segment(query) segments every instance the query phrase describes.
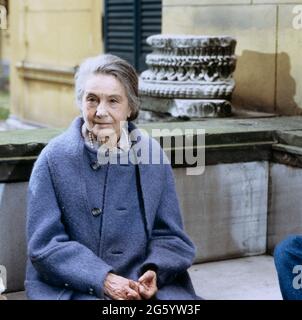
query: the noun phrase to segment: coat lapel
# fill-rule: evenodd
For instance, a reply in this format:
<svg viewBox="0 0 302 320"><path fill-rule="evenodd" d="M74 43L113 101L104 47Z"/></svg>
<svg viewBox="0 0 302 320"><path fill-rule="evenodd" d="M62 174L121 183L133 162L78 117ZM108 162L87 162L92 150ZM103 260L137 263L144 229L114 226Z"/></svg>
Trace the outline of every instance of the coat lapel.
<svg viewBox="0 0 302 320"><path fill-rule="evenodd" d="M91 213L92 206L89 200L87 188L87 182L85 178L85 163L83 162L84 158L84 141L81 135L81 128L83 123L83 119L79 115L73 122L68 130L66 141L66 154L71 156L71 161L74 162L77 169L73 174L74 176L74 186L78 186L79 192L77 192L76 204L77 210L74 212L82 212L82 219L85 219L90 226L89 229L93 231L91 235L93 238L90 243L98 250L98 245L100 238L100 234L99 230L100 224L99 218L93 217Z"/></svg>
<svg viewBox="0 0 302 320"><path fill-rule="evenodd" d="M138 157L136 157L138 165L139 171L139 177L140 185L144 207L145 220L147 225L147 230L149 238L152 236L152 231L157 208L160 200L161 191L162 175L162 167L158 164L151 164L152 154L153 151L156 156L160 157L161 150L148 135L144 134L131 122L129 122L129 131L131 135L131 139L133 144L134 155L139 155L142 151L147 153L147 156L143 158L143 163L140 162ZM146 158L149 162L146 164Z"/></svg>
<svg viewBox="0 0 302 320"><path fill-rule="evenodd" d="M152 167L144 164L139 164L138 166L139 168L140 182L144 207L146 224L147 224L148 237L151 238L152 234L153 225L156 211L156 206L157 202L154 196L157 192L156 188L158 187L155 182L152 186L152 181L154 177L154 171Z"/></svg>

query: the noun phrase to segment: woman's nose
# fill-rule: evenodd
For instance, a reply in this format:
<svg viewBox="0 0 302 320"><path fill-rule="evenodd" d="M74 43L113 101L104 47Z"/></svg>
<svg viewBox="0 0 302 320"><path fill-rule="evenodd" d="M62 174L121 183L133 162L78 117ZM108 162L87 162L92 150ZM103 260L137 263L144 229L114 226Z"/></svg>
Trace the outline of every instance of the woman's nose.
<svg viewBox="0 0 302 320"><path fill-rule="evenodd" d="M96 112L96 116L102 117L103 116L108 115L108 112L106 106L102 103L101 102L97 108Z"/></svg>

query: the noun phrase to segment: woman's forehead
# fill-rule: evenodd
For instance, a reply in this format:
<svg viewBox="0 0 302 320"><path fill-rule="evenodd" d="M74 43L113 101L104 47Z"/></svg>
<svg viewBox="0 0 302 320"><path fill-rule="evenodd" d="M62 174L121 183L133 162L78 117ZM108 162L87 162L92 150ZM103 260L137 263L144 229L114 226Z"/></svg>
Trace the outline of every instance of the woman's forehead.
<svg viewBox="0 0 302 320"><path fill-rule="evenodd" d="M123 85L115 77L111 75L106 75L100 74L98 75L93 75L88 78L85 85L85 89L86 93L89 92L96 94L115 95L125 95L125 89Z"/></svg>

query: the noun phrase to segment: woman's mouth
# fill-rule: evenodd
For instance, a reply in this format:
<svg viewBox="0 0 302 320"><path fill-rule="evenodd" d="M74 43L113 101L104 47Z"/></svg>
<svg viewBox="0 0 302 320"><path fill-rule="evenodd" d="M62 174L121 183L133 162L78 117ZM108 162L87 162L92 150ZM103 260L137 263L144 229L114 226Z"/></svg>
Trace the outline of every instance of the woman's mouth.
<svg viewBox="0 0 302 320"><path fill-rule="evenodd" d="M103 127L104 126L110 126L113 124L109 123L95 123L95 125Z"/></svg>

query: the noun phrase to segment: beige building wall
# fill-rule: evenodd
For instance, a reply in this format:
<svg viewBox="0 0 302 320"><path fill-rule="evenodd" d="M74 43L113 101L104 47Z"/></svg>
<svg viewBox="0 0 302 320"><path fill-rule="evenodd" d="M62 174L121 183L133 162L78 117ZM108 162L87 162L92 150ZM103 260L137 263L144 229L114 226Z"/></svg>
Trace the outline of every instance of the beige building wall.
<svg viewBox="0 0 302 320"><path fill-rule="evenodd" d="M173 0L163 0L163 33L205 35L230 35L235 37L238 42L236 52L238 59L237 68L235 73L236 87L233 97L233 103L236 107L267 112L274 112L285 115L302 114L302 61L301 57L302 47L302 0Z"/></svg>
<svg viewBox="0 0 302 320"><path fill-rule="evenodd" d="M1 18L0 25L0 58L1 62L0 67L0 76L1 78L5 76L7 71L5 70L4 63L7 67L8 66L10 59L10 37L8 21L8 17L6 14L6 20L0 13L0 20ZM0 4L1 6L5 5L5 1L1 0L0 0ZM5 27L5 23L6 21L6 29ZM5 21L2 21L3 18Z"/></svg>
<svg viewBox="0 0 302 320"><path fill-rule="evenodd" d="M51 126L62 127L68 125L73 118L80 111L75 107L73 85L74 68L86 57L98 54L103 51L102 42L101 17L103 5L103 0L12 0L10 4L10 16L11 76L11 114L20 119Z"/></svg>
<svg viewBox="0 0 302 320"><path fill-rule="evenodd" d="M0 34L1 50L0 55L1 53L1 59L3 59L9 61L10 59L10 53L11 55L10 48L10 34L9 29L2 29L4 30L0 30Z"/></svg>

